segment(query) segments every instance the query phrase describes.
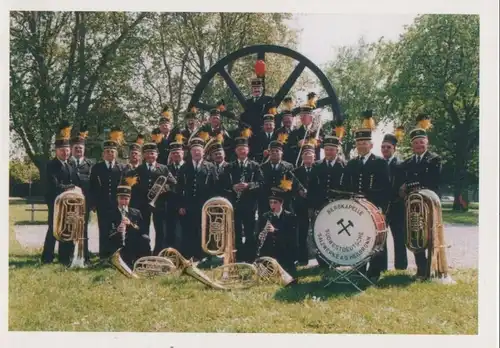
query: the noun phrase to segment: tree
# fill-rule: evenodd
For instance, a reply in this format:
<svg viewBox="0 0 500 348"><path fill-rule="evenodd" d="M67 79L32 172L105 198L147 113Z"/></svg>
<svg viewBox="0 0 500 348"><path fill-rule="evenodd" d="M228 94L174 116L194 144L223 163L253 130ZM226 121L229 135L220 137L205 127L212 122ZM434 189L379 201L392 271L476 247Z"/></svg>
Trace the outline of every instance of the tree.
<svg viewBox="0 0 500 348"><path fill-rule="evenodd" d="M325 72L327 76L336 90L341 107L345 117L344 126L346 131L342 143L343 152L348 160L355 143L354 138L353 131L360 126L362 119L360 115L363 110L370 109L374 109L376 121L380 122L387 119L385 99L385 94L383 82L384 74L382 69L376 59L378 47L376 43L372 44L366 43L362 37L355 46L345 46L338 48L336 57L332 62L328 63ZM334 129L335 125L331 124L327 129Z"/></svg>
<svg viewBox="0 0 500 348"><path fill-rule="evenodd" d="M246 46L258 44L276 44L294 48L297 40L297 33L286 26L285 20L290 18L291 14L241 13L161 13L153 16L146 21L148 28L144 34L149 38L137 64L134 78L130 81L136 92L135 97L127 102L128 108L136 107L144 126L151 126L157 122L156 118L163 104L168 104L173 112L175 124L179 121L178 116L186 108L192 92L203 75L218 61L227 55ZM266 61L269 73L266 77L266 91L275 92L293 68L293 60L268 54ZM212 105L224 98L227 108L236 112L241 111L237 102L222 77L216 76L206 88L201 100ZM244 93L249 93L249 80L252 75L255 57L247 57L230 64L227 68L229 74ZM305 82L299 82L296 87L300 88Z"/></svg>
<svg viewBox="0 0 500 348"><path fill-rule="evenodd" d="M420 112L430 113L435 129L430 134L430 141L443 157L448 168L453 168L454 210L467 209L461 203L462 199L468 202L468 190L472 160L478 151L479 141L479 17L475 15L424 15L417 18L401 37L398 42L384 45L381 64L388 68L387 90L390 97L389 110L394 113L399 121L414 126L416 114Z"/></svg>
<svg viewBox="0 0 500 348"><path fill-rule="evenodd" d="M41 179L44 179L46 161L50 158L54 134L61 120L66 119L76 125L84 122L93 127L94 133L101 133L105 125L113 122L106 116L120 111L118 107L111 108L128 86L128 79L132 66L132 59L141 49L139 42L134 39L138 27L148 13L86 12L18 12L11 12L10 39L11 48L10 71L10 127L19 137L29 157L40 171ZM105 110L106 117L100 117Z"/></svg>

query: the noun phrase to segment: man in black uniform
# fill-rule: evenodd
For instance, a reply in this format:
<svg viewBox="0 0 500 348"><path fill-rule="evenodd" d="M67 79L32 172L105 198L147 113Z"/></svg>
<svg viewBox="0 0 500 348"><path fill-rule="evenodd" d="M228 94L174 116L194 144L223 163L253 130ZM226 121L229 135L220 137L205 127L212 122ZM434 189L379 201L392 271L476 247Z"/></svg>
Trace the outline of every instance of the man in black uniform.
<svg viewBox="0 0 500 348"><path fill-rule="evenodd" d="M394 241L395 265L395 269L400 270L407 270L407 252L404 237L404 216L405 212L404 203L399 194L399 188L397 184L401 179L401 162L395 155L396 148L398 140L394 134L386 134L383 139L381 147L381 151L384 158L387 162L389 167L391 182L391 197L386 214L386 220L390 228Z"/></svg>
<svg viewBox="0 0 500 348"><path fill-rule="evenodd" d="M317 161L313 167L310 193L314 209L319 210L331 199L338 195L329 190L342 190L344 170L346 164L338 155L338 151L340 144L339 138L332 136L326 136L322 145L324 149L324 159Z"/></svg>
<svg viewBox="0 0 500 348"><path fill-rule="evenodd" d="M258 163L248 159L248 138L243 137L239 137L235 139L237 159L226 166L221 174L219 182L224 191L224 195L232 204L235 210L234 214L235 228L235 247L237 251L236 258L239 261L253 261L256 246L255 241L255 216L257 208L258 191L262 183L263 178ZM246 239L243 247L242 239L243 235Z"/></svg>
<svg viewBox="0 0 500 348"><path fill-rule="evenodd" d="M167 238L166 233L166 221L165 217L166 209L166 199L169 194L168 190L161 192L154 203L154 207L150 205L153 198L149 199L148 194L160 176L163 176L167 181L167 185L172 186L176 184L176 181L166 166L157 162L158 156L158 146L154 143L147 143L143 145L143 154L146 162L142 164L136 169L128 174L130 176L138 176L137 190L134 190L133 195L137 194L139 209L143 218L142 232L149 235L151 219L152 216L155 232L155 244L153 254L157 255L161 250L165 248ZM171 232L175 235L175 229Z"/></svg>
<svg viewBox="0 0 500 348"><path fill-rule="evenodd" d="M269 151L268 150L270 142L274 139L274 115L270 114L266 114L263 118L264 122L263 129L260 131L253 133L252 139L250 137L249 143L250 151L251 149L250 157L254 161L261 164L265 161Z"/></svg>
<svg viewBox="0 0 500 348"><path fill-rule="evenodd" d="M359 129L355 132L356 146L358 157L350 160L347 164L344 173L344 180L348 191L363 194L367 200L379 208L382 212L386 211L390 198L391 187L389 171L389 167L386 161L382 158L375 155L371 152L373 145L371 138L373 126L372 111L368 110L363 113L365 120L363 123L363 128ZM360 271L366 271L368 277L377 280L380 276L381 272L387 270L387 252L386 245L384 245L382 251L373 256L370 261L370 265L367 273L366 267Z"/></svg>
<svg viewBox="0 0 500 348"><path fill-rule="evenodd" d="M285 111L281 113L282 117L282 122L283 126L275 130L273 140L284 139L289 139L291 132L295 129L294 124L294 116L292 111L285 110ZM283 152L283 158L284 160L293 164L296 159L297 158L293 158L294 152L290 150L289 146L284 146ZM286 134L285 138L282 137Z"/></svg>
<svg viewBox="0 0 500 348"><path fill-rule="evenodd" d="M259 245L257 257L267 256L276 259L283 269L293 277L295 276L296 268L296 261L298 257L297 240L297 220L295 214L285 209L283 203L289 193L287 189L283 189L279 187L273 187L269 199L270 210L264 213L259 220L259 236L258 241Z"/></svg>
<svg viewBox="0 0 500 348"><path fill-rule="evenodd" d="M281 112L275 115L275 129L286 128L290 129L292 127L293 123L293 116L294 116L292 112L294 104L293 100L291 97L287 97L282 100L284 101L283 102L284 106Z"/></svg>
<svg viewBox="0 0 500 348"><path fill-rule="evenodd" d="M115 251L121 248L119 252L122 259L131 270L136 260L142 257L151 255L149 235L141 230L140 226L143 225L142 216L139 210L129 206L131 194L131 187L127 185L121 185L117 187L117 206L111 213L112 228L111 243Z"/></svg>
<svg viewBox="0 0 500 348"><path fill-rule="evenodd" d="M98 163L93 166L90 177L90 184L91 206L92 210L96 210L97 214L99 231L99 256L102 261L106 261L113 251L110 243L109 236L111 227L110 212L116 208L116 190L120 182L125 171L125 166L117 162L117 151L119 140L123 137L123 133L118 127L110 131L109 140L105 141L103 145L104 149L103 156L103 161Z"/></svg>
<svg viewBox="0 0 500 348"><path fill-rule="evenodd" d="M169 147L170 142L174 141L173 137L176 135L171 133L172 127L172 115L170 111L168 106L165 106L162 111L162 113L159 122L159 129L162 135L161 140L157 143L158 149L158 163L165 165L169 164L168 163Z"/></svg>
<svg viewBox="0 0 500 348"><path fill-rule="evenodd" d="M283 178L289 179L290 173L293 169L293 165L283 160L282 161L283 149L283 144L278 141L272 141L270 144L270 148L269 161L262 165L261 166L261 171L263 175L263 183L259 195L259 204L258 202L259 217L270 209L268 196L271 194L271 187L277 187ZM286 199L283 204L286 209L291 211L291 199Z"/></svg>
<svg viewBox="0 0 500 348"><path fill-rule="evenodd" d="M48 228L41 257L42 264L53 263L55 246L56 240L53 233L54 205L56 197L65 191L80 185L79 179L76 171L68 162L70 155L70 136L71 128L68 122L64 121L60 126L55 142L56 152L56 157L47 163L46 171L47 175L45 200L48 208ZM73 242L59 242L59 262L64 265L69 266L74 247Z"/></svg>
<svg viewBox="0 0 500 348"><path fill-rule="evenodd" d="M78 136L72 138L71 145L72 158L71 156L70 161L79 178L79 187L81 188L86 200L85 220L84 231L84 258L86 263L88 263L90 259L90 255L88 247L88 226L90 214L90 176L93 162L84 156L86 139L88 133L86 127L82 125Z"/></svg>
<svg viewBox="0 0 500 348"><path fill-rule="evenodd" d="M142 160L142 146L144 142L144 137L140 133L137 137L136 141L129 146L129 160L125 167L123 175L126 176L131 172L137 169L140 164L141 166ZM138 194L135 193L138 187L131 187L132 193L129 204L132 208L139 209L139 205L140 201L138 198Z"/></svg>
<svg viewBox="0 0 500 348"><path fill-rule="evenodd" d="M417 117L418 127L411 131L409 135L411 139L411 143L413 155L402 163L401 167L402 181L402 185L397 184L400 188L400 194L403 198L411 191L424 188L434 191L439 196L439 187L441 179L441 173L442 165L440 156L428 150L428 145L427 130L430 123L428 115L421 114ZM427 259L425 251L415 252L415 259L417 266L417 278L426 278L430 276L427 273Z"/></svg>
<svg viewBox="0 0 500 348"><path fill-rule="evenodd" d="M293 171L295 177L293 181L293 192L296 194L293 203L294 211L297 215L298 231L298 260L300 265L307 265L309 260L307 240L310 223L313 211L313 200L310 194L312 175L312 170L315 160L315 146L306 143L302 147L302 165Z"/></svg>
<svg viewBox="0 0 500 348"><path fill-rule="evenodd" d="M292 164L295 165L295 163L299 157L299 162L297 164L299 167L300 163L299 152L304 142L308 142L312 139L316 139L316 151L315 155L318 160L320 157L320 145L324 137L324 133L322 129L319 131L319 135L317 137L317 130L312 130L311 126L312 126L313 117L312 113L313 109L310 105L305 105L299 108L300 114L301 126L292 131L289 136L287 144L287 153L289 153L290 159L293 159Z"/></svg>
<svg viewBox="0 0 500 348"><path fill-rule="evenodd" d="M246 105L245 112L241 116L241 121L247 124L251 127L253 133L257 133L261 130L263 122L262 116L267 113L270 108L274 102L272 97L263 95L264 88L262 79L258 78L253 78L251 81L252 98L246 99Z"/></svg>
<svg viewBox="0 0 500 348"><path fill-rule="evenodd" d="M227 153L230 153L232 149L232 140L229 134L226 130L222 123L221 117L221 113L220 109L212 109L210 112L209 122L200 128L196 136L202 139L207 144L211 139L215 139L223 144L224 151ZM218 106L222 109L224 108L223 103Z"/></svg>
<svg viewBox="0 0 500 348"><path fill-rule="evenodd" d="M203 160L205 142L199 138L193 138L190 144L191 161L186 163L181 167L178 179L178 190L180 198L179 207L179 214L184 217L184 224L182 227L182 241L183 246L181 252L183 256L189 258L193 257L195 260L199 260L203 257L201 246L201 210L205 202L212 196L216 186L216 181L217 175L213 164Z"/></svg>
<svg viewBox="0 0 500 348"><path fill-rule="evenodd" d="M170 191L167 196L166 227L166 237L165 244L169 247L173 247L178 250L180 250L182 246L181 241L182 234L175 232L180 231L183 224L183 217L179 215L179 210L180 208L179 203L181 198L176 186L174 190ZM184 156L184 139L180 139L180 142L174 142L170 143L170 162L168 166L168 169L174 178L176 182L178 182L181 168L185 162L183 158Z"/></svg>

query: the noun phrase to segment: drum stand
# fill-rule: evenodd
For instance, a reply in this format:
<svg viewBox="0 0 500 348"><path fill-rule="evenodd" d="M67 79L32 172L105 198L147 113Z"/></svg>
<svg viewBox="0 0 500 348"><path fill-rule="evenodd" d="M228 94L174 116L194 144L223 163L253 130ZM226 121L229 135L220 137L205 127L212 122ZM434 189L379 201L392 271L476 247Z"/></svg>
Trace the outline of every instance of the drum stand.
<svg viewBox="0 0 500 348"><path fill-rule="evenodd" d="M333 277L329 279L328 283L324 286L325 288L329 286L333 283L338 284L351 284L354 288L360 292L364 292L357 284L359 279L365 279L371 286L376 285L359 269L365 266L370 261L371 257L367 257L363 260L351 266L345 266L337 265L325 259L322 255L317 255L325 262L329 265L329 269L335 273Z"/></svg>

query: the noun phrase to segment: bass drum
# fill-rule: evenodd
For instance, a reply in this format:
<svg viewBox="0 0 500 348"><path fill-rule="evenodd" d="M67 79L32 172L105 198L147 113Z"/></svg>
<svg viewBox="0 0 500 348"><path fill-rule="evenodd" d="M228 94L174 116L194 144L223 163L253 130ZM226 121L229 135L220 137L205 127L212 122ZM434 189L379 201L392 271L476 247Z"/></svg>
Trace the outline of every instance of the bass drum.
<svg viewBox="0 0 500 348"><path fill-rule="evenodd" d="M387 229L385 220L382 214L377 207L364 198L353 198L349 199L340 199L328 203L317 213L313 226L313 239L318 254L318 258L336 266L352 266L371 257L374 254L381 250L385 242L387 234Z"/></svg>

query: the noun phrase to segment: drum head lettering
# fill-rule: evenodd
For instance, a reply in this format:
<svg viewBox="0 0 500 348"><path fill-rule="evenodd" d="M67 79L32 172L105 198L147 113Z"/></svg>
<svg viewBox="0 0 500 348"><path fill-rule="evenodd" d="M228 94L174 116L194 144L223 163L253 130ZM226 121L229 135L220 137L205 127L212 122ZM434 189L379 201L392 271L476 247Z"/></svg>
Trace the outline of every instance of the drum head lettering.
<svg viewBox="0 0 500 348"><path fill-rule="evenodd" d="M376 230L373 220L368 210L361 204L353 200L338 200L329 203L321 209L314 222L313 233L315 243L318 250L326 260L338 265L345 266L351 266L369 257L373 250L375 244Z"/></svg>

